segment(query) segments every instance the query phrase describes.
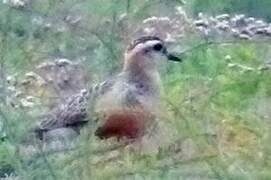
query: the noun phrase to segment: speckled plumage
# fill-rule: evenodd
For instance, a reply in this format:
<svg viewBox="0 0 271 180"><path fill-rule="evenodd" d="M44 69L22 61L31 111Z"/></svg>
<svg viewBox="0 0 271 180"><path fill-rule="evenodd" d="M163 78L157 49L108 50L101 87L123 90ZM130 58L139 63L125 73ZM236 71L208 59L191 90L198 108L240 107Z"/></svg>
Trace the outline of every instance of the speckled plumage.
<svg viewBox="0 0 271 180"><path fill-rule="evenodd" d="M60 128L67 127L72 128L77 131L80 127L88 122L88 108L90 105L90 103L95 101L97 97L102 95L109 90L112 85L113 81L109 80L102 83L95 85L88 89L84 89L79 93L69 98L63 103L58 105L54 109L44 116L35 129L35 131L39 139L43 139L43 134L50 130Z"/></svg>
<svg viewBox="0 0 271 180"><path fill-rule="evenodd" d="M93 86L87 90L83 90L78 94L71 97L64 103L58 106L43 118L41 122L35 130L36 133L41 140L43 138L43 134L51 130L59 128L71 128L77 131L85 124L93 119L94 114L99 118L98 123L98 128L95 134L101 138L108 138L113 137L120 138L124 137L129 138L135 138L143 135L148 126L155 118L160 106L160 76L158 72L156 56L155 55L163 56L168 55L162 40L156 37L146 36L148 37L142 37L132 42L132 43L127 49L124 60L125 62L122 72L115 77ZM93 111L89 111L90 106ZM155 47L155 45L159 45L159 47Z"/></svg>

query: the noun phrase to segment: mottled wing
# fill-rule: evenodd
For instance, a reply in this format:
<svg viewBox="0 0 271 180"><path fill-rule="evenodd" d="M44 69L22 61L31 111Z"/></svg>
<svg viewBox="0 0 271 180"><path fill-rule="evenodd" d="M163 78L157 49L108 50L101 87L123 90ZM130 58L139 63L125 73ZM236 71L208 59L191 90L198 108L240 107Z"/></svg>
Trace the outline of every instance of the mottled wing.
<svg viewBox="0 0 271 180"><path fill-rule="evenodd" d="M65 102L64 103L59 105L43 118L37 129L45 131L52 129L69 126L70 125L71 126L82 121L85 121L87 113L86 111L87 105L87 101L89 94L85 92L82 92L78 94L71 97Z"/></svg>
<svg viewBox="0 0 271 180"><path fill-rule="evenodd" d="M97 97L104 94L105 93L111 88L114 82L113 80L107 80L102 83L94 85L88 90L83 90L78 94L75 95L71 97L64 103L59 105L48 114L44 117L38 126L35 130L35 131L42 140L42 133L50 130L59 128L66 127L76 128L81 126L88 122L89 118L87 118L88 114L89 107L95 103Z"/></svg>

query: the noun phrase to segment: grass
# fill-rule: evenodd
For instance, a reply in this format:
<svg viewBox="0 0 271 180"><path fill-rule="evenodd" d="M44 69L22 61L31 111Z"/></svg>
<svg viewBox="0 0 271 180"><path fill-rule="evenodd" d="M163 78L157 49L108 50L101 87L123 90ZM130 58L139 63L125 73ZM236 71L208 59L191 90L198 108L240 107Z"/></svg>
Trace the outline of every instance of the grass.
<svg viewBox="0 0 271 180"><path fill-rule="evenodd" d="M36 107L32 109L14 109L5 103L6 82L2 79L1 84L2 102L0 108L0 119L3 124L3 131L0 125L0 177L10 174L26 179L121 179L271 179L271 168L270 121L271 71L259 71L258 68L269 58L270 44L242 42L237 44L204 46L186 55L182 64L167 64L162 74L164 90L162 101L165 110L161 124L170 140L170 146L165 146L157 152L147 152L121 146L115 142L101 142L88 133L89 129L85 129L78 141L79 148L61 153L52 153L42 152L37 156L22 156L17 152L22 139L32 126L42 108ZM94 0L90 2L80 1L74 7L74 2L56 3L52 1L36 1L30 9L14 9L1 4L0 9L1 51L1 64L5 71L4 76L17 74L19 79L35 65L47 59L58 57L73 59L86 58L82 63L96 82L117 72L120 68L119 59L124 48L116 18L127 11L130 24L138 24L143 19L158 12L151 7L159 8L162 14L171 14L173 7L179 2L141 1L137 3L128 0L127 4L116 1L102 1ZM68 12L77 15L78 9L83 15L82 23L84 28L79 27L69 27L63 32L58 31L62 24L61 20ZM47 29L28 20L39 17L46 17L47 23L53 23L54 27ZM241 68L245 66L255 69L247 71ZM229 61L225 59L228 54L233 58ZM229 63L243 65L231 67ZM112 23L106 24L107 19ZM189 44L196 44L194 40ZM183 45L181 40L178 44ZM87 19L91 18L92 22Z"/></svg>

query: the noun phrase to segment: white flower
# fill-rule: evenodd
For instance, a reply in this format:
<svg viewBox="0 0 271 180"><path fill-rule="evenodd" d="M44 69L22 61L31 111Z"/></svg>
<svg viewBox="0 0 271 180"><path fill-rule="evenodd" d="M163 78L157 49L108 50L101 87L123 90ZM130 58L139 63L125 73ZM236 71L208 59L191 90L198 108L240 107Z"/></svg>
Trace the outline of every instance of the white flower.
<svg viewBox="0 0 271 180"><path fill-rule="evenodd" d="M230 55L226 55L225 58L225 60L229 61L233 59L232 58Z"/></svg>
<svg viewBox="0 0 271 180"><path fill-rule="evenodd" d="M26 6L27 2L27 0L3 0L2 2L5 4L9 4L11 6L15 8L18 8Z"/></svg>
<svg viewBox="0 0 271 180"><path fill-rule="evenodd" d="M22 107L26 107L30 108L34 106L35 104L35 103L26 99L21 99L20 104L21 102Z"/></svg>
<svg viewBox="0 0 271 180"><path fill-rule="evenodd" d="M156 30L153 28L144 28L144 30L143 31L147 34L151 34Z"/></svg>
<svg viewBox="0 0 271 180"><path fill-rule="evenodd" d="M252 37L246 34L241 33L241 34L238 35L239 38L245 40L250 40L251 38Z"/></svg>
<svg viewBox="0 0 271 180"><path fill-rule="evenodd" d="M176 38L175 40L170 33L167 33L166 35L165 42L171 43L176 42Z"/></svg>
<svg viewBox="0 0 271 180"><path fill-rule="evenodd" d="M154 16L151 17L143 20L143 24L145 24L159 20L158 19L158 18Z"/></svg>
<svg viewBox="0 0 271 180"><path fill-rule="evenodd" d="M227 67L228 66L230 68L237 67L239 65L232 63L228 63Z"/></svg>
<svg viewBox="0 0 271 180"><path fill-rule="evenodd" d="M218 20L229 20L230 16L229 14L220 14L222 15L217 15L215 18Z"/></svg>
<svg viewBox="0 0 271 180"><path fill-rule="evenodd" d="M39 75L31 71L31 72L26 73L25 76L27 78L34 79L38 79L38 77Z"/></svg>
<svg viewBox="0 0 271 180"><path fill-rule="evenodd" d="M60 58L62 59L56 59L56 63L58 66L62 66L71 65L73 64L72 61L69 60L64 58Z"/></svg>
<svg viewBox="0 0 271 180"><path fill-rule="evenodd" d="M143 24L152 23L162 22L160 21L164 22L170 22L170 19L167 17L159 17L153 16L149 18L143 20Z"/></svg>

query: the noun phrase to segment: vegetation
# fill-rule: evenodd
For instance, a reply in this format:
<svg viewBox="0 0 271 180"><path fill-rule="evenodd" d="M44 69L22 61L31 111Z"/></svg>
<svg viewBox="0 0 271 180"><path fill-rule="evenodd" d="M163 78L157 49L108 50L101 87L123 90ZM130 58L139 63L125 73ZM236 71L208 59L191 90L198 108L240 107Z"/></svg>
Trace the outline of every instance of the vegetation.
<svg viewBox="0 0 271 180"><path fill-rule="evenodd" d="M184 20L177 32L169 30L172 34L177 33L172 48L178 53L202 43L204 44L182 54L183 64L166 64L162 71L162 77L164 89L163 102L165 110L161 124L169 140L169 144L154 152L146 152L124 146L113 141L100 141L89 132L91 127L84 129L77 142L78 148L53 152L43 151L43 148L38 148L39 152L33 155L20 153L20 149L27 135L42 113L46 112L54 102L48 99L58 94L54 89L34 84L29 87L22 85L29 71L34 71L41 62L53 62L59 58L65 58L82 65L88 82L98 82L118 72L121 66L122 54L127 43L145 27L143 20L153 16L161 17L166 16L172 19L181 17L176 15L176 7L182 6L191 22L199 12L216 15L227 12L235 14L242 13L271 21L271 3L267 0L256 0L240 1L226 0L190 1L185 4L181 1L140 0L136 1L98 0L82 1L55 1L51 0L21 1L26 4L15 5L12 0L0 2L0 61L1 65L0 86L0 178L21 179L126 179L271 179L271 128L270 124L271 114L271 85L270 52L270 39L259 41L240 40L234 41L222 38L218 43L206 43L205 39ZM16 94L19 88L21 95Z"/></svg>
<svg viewBox="0 0 271 180"><path fill-rule="evenodd" d="M237 13L235 12L247 14L253 17L259 17L264 18L270 20L271 16L271 14L269 10L268 10L271 4L271 2L267 0L258 1L252 0L243 1L241 0L221 0L215 1L217 0L213 0L201 1L195 0L190 2L192 2L192 8L194 13L204 12L213 13L211 14L224 13Z"/></svg>

